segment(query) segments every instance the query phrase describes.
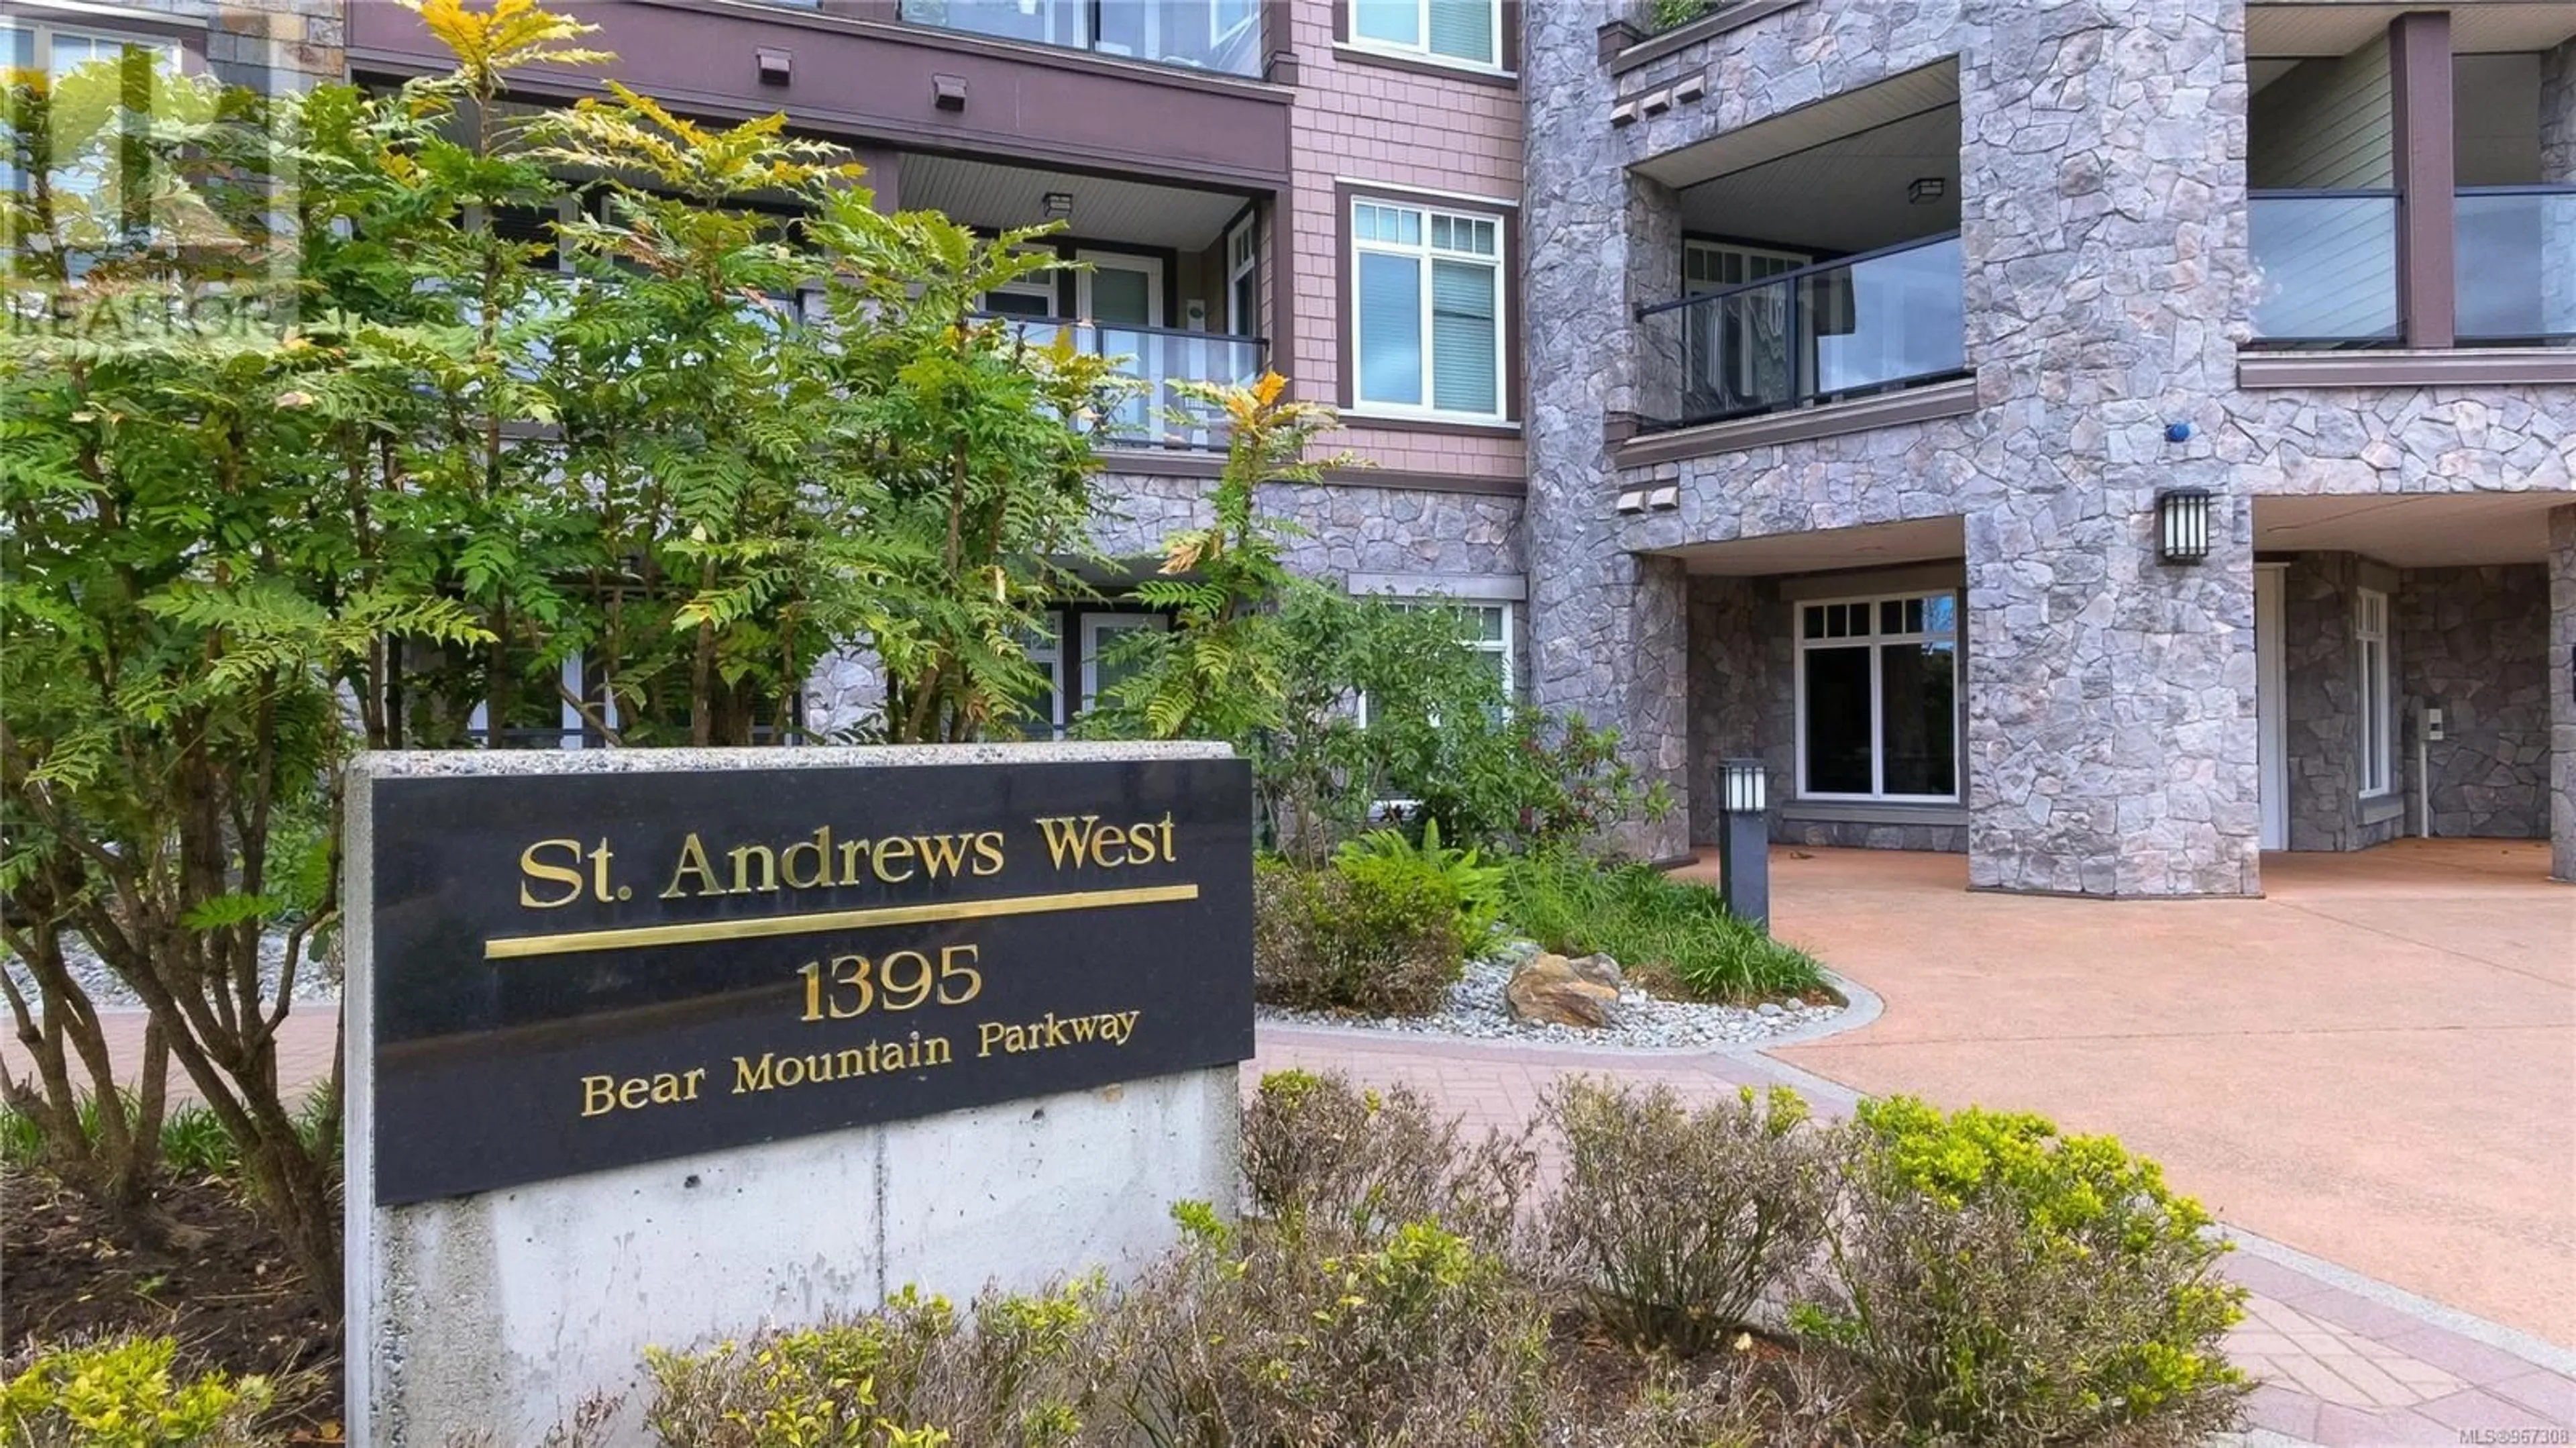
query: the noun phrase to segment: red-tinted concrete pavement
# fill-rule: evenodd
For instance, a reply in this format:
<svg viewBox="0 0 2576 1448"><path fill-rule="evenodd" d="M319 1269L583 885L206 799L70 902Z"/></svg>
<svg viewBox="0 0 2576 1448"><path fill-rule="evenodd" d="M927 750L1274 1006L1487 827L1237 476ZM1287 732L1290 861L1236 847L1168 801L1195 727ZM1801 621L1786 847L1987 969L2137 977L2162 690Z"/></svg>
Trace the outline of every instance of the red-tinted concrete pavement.
<svg viewBox="0 0 2576 1448"><path fill-rule="evenodd" d="M1865 1029L1779 1052L1781 1059L1861 1091L2039 1111L2074 1129L2118 1134L2229 1223L2561 1345L2576 1347L2576 889L2546 881L2547 847L2536 842L2407 841L2356 855L2267 855L2264 900L2112 902L1968 893L1959 857L1828 850L1774 851L1776 929L1885 998L1885 1015Z"/></svg>

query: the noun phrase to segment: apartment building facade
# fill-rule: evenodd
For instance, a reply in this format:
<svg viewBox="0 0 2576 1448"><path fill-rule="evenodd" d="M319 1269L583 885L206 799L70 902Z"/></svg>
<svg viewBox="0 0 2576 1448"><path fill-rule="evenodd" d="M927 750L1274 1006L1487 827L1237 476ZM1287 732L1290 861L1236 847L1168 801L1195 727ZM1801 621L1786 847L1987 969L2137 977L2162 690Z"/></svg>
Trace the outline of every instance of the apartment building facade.
<svg viewBox="0 0 2576 1448"><path fill-rule="evenodd" d="M1177 432L1158 408L1173 381L1285 372L1296 395L1342 409L1347 463L1263 502L1304 525L1294 565L1350 589L1455 601L1516 690L1620 728L1635 761L1688 803L1629 843L1661 859L1715 837L1720 761L1765 761L1780 840L1964 852L1978 887L2123 896L2250 894L2266 849L2356 850L2412 831L2553 838L2557 874L2576 877L2576 5L2560 0L2101 0L2049 7L1992 0L1723 0L1678 29L1648 35L1613 8L1486 0L588 0L620 78L709 120L775 112L860 154L881 206L933 207L990 230L1054 219L1080 272L987 300L988 309L1129 358L1150 402L1113 423L1100 542L1143 575L1167 531L1203 517L1220 439ZM198 63L391 83L441 61L412 13L384 0L160 0L148 9L59 0L0 0L59 26L168 36ZM1037 641L1060 728L1096 694L1108 641L1162 619L1116 603L1116 576ZM826 729L862 717L876 691L863 659L841 659L814 680L805 722ZM528 96L587 94L591 76L530 73Z"/></svg>
<svg viewBox="0 0 2576 1448"><path fill-rule="evenodd" d="M2050 5L1739 0L1660 37L1571 9L1531 7L1525 39L1532 386L1528 532L1536 697L1608 717L1694 807L1648 847L1676 851L1713 826L1719 760L1765 759L1788 840L1965 851L1976 887L2116 896L2238 895L2259 891L2263 849L2358 849L2404 832L2552 837L2562 879L2576 869L2576 166L2576 5L2495 0L2441 7L2191 0Z"/></svg>

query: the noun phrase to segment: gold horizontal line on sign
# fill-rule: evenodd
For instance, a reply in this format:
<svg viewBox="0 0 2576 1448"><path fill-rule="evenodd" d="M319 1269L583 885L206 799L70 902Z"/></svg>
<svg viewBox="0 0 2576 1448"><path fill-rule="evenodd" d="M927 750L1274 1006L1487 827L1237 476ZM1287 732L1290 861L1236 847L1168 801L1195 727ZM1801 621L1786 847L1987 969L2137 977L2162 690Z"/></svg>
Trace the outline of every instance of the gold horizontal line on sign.
<svg viewBox="0 0 2576 1448"><path fill-rule="evenodd" d="M489 939L484 950L485 959L512 959L581 952L787 936L836 930L1122 907L1198 899L1201 890L1196 883L842 910L741 920L721 920Z"/></svg>

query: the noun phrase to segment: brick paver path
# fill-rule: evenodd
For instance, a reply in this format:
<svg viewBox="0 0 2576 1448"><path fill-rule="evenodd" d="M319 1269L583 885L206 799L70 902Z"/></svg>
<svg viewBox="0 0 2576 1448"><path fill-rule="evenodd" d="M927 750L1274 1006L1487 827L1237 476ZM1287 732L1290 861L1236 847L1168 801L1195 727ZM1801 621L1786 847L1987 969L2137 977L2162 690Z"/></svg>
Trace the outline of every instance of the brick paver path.
<svg viewBox="0 0 2576 1448"><path fill-rule="evenodd" d="M2331 1268L2314 1268L2257 1239L2229 1257L2228 1271L2254 1294L2248 1319L2231 1338L2231 1354L2262 1381L2250 1402L2251 1426L2279 1436L2259 1441L2319 1444L2332 1448L2449 1448L2460 1443L2576 1443L2576 1353L2561 1352ZM1469 1130L1517 1130L1532 1118L1547 1087L1567 1074L1609 1074L1631 1082L1664 1082L1689 1099L1714 1099L1747 1085L1794 1084L1826 1111L1847 1110L1851 1093L1760 1054L1585 1052L1266 1026L1244 1077L1248 1089L1263 1072L1291 1067L1340 1072L1365 1085L1408 1084L1463 1121ZM280 1036L281 1079L292 1084L316 1081L329 1071L336 1022L328 1008L307 1008L289 1017ZM109 1018L117 1058L130 1063L140 1046L141 1016L120 1014ZM0 1041L13 1066L23 1063L16 1042Z"/></svg>

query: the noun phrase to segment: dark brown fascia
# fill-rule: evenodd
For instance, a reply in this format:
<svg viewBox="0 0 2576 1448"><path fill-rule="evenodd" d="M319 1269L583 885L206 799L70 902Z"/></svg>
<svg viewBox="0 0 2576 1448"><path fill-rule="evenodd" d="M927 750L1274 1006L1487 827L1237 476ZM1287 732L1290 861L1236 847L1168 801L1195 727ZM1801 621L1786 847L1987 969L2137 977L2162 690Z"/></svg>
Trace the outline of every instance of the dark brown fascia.
<svg viewBox="0 0 2576 1448"><path fill-rule="evenodd" d="M1327 485L1521 498L1526 492L1525 480L1513 477L1486 477L1391 470L1366 467L1339 467L1327 469L1320 480ZM1222 474L1223 458L1215 453L1198 450L1108 447L1102 451L1102 475L1156 476L1214 480Z"/></svg>
<svg viewBox="0 0 2576 1448"><path fill-rule="evenodd" d="M1087 52L1000 41L844 12L803 11L746 0L597 0L579 12L599 29L583 43L615 53L615 78L679 110L717 117L765 115L782 109L799 128L908 147L1032 162L1098 173L1138 172L1177 182L1276 190L1290 180L1290 89L1260 81L1157 66ZM413 74L445 70L448 59L412 11L388 3L349 6L349 54L353 71ZM606 73L540 67L512 80L527 93L562 96L599 93ZM758 52L789 52L794 76L788 87L760 84ZM943 111L933 91L934 74L964 82L964 108Z"/></svg>
<svg viewBox="0 0 2576 1448"><path fill-rule="evenodd" d="M2576 350L2557 348L2480 348L2428 351L2241 352L2238 365L2238 386L2243 389L2457 387L2576 385Z"/></svg>

